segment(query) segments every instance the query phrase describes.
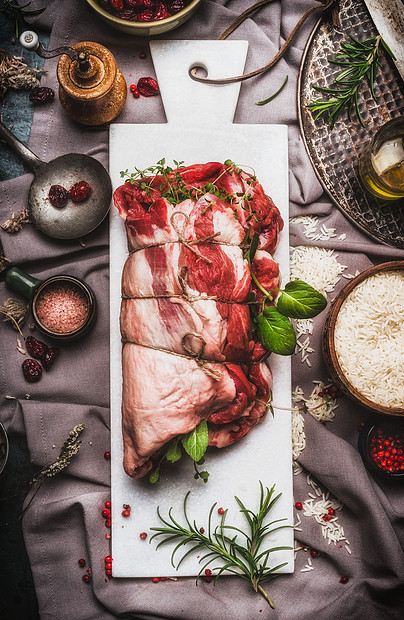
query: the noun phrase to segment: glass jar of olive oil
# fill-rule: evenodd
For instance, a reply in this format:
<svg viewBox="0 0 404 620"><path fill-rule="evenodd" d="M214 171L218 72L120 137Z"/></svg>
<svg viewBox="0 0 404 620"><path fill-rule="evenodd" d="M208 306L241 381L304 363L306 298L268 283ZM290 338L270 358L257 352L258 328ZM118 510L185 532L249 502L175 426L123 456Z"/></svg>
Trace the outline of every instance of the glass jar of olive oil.
<svg viewBox="0 0 404 620"><path fill-rule="evenodd" d="M372 140L365 148L359 160L359 174L363 185L368 192L380 199L388 201L404 198L404 115L389 121L378 130Z"/></svg>

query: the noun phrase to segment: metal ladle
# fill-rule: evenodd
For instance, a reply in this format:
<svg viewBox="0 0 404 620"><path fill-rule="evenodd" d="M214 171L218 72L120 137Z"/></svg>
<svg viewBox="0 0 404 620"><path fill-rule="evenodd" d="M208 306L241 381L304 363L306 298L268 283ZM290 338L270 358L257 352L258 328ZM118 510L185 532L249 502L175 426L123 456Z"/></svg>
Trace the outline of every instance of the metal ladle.
<svg viewBox="0 0 404 620"><path fill-rule="evenodd" d="M74 153L63 155L47 163L41 160L21 142L12 133L4 124L0 122L0 136L35 174L29 190L28 201L30 212L30 217L35 226L47 236L58 239L73 239L81 237L93 231L105 218L110 208L112 193L112 183L108 173L99 161L87 155ZM58 208L52 205L48 197L50 186L59 184L68 190L72 185L83 180L90 184L92 190L90 196L83 202L75 204L70 198L64 208Z"/></svg>

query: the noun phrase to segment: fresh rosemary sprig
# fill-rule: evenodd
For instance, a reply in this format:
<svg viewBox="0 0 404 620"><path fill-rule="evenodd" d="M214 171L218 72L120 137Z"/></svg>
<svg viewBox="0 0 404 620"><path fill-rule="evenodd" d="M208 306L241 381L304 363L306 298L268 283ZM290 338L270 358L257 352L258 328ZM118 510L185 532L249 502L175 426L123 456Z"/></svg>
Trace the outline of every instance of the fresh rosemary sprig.
<svg viewBox="0 0 404 620"><path fill-rule="evenodd" d="M351 112L354 107L360 123L364 127L364 123L360 113L358 100L359 92L365 79L368 81L373 99L376 100L373 84L375 80L376 72L379 65L379 58L380 44L394 60L395 56L385 42L380 36L375 36L363 41L359 41L350 35L350 42L341 42L341 52L328 62L341 66L342 69L334 80L333 87L328 88L317 86L313 86L316 90L332 97L331 99L311 101L307 108L314 113L315 121L323 114L328 114L328 121L332 129L344 109L347 109L347 116L351 121Z"/></svg>
<svg viewBox="0 0 404 620"><path fill-rule="evenodd" d="M272 95L265 99L255 103L257 104L255 105L261 106L265 105L270 102L277 97L278 94L282 91L288 80L288 76L287 74L282 84Z"/></svg>
<svg viewBox="0 0 404 620"><path fill-rule="evenodd" d="M160 536L164 537L158 544L156 549L169 542L177 542L171 556L171 562L174 567L178 568L185 558L204 548L209 552L199 558L199 562L202 566L197 576L196 583L204 570L214 562L219 561L218 565L212 568L215 573L215 584L221 575L225 572L237 575L249 582L255 591L261 594L273 609L274 605L261 584L276 577L275 572L287 564L285 562L271 568L268 565L271 552L282 550L290 550L290 546L282 546L262 549L265 538L276 530L291 527L290 525L275 525L287 519L279 519L263 524L266 518L275 503L281 495L280 493L274 497L275 485L271 489L265 488L260 480L260 499L258 512L247 509L239 497L235 498L247 522L247 533L234 526L226 524L227 508L223 513L220 524L212 528L212 516L216 503L210 509L208 520L207 533L194 522L188 518L186 505L190 492L186 494L184 501L184 516L187 524L181 525L172 515L172 508L170 508L167 520L162 517L158 507L157 514L164 525L150 528L154 533L149 542ZM187 545L192 545L184 553L175 566L175 557L177 550ZM227 531L236 532L234 536L227 535ZM238 542L238 534L243 538L242 542Z"/></svg>
<svg viewBox="0 0 404 620"><path fill-rule="evenodd" d="M20 5L12 0L1 0L0 9L0 13L3 13L6 18L7 19L14 22L15 33L15 37L18 38L19 34L19 23L21 19L24 23L24 19L26 16L39 15L44 11L46 7L41 8L37 9L27 9L31 3L30 1L26 4Z"/></svg>

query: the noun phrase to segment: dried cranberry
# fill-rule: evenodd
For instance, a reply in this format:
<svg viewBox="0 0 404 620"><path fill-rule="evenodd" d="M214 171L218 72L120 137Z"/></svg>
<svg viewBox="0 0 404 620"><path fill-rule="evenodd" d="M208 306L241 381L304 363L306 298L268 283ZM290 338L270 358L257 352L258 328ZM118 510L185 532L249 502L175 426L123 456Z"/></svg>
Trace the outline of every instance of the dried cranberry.
<svg viewBox="0 0 404 620"><path fill-rule="evenodd" d="M141 95L148 97L149 96L153 96L159 94L159 88L157 83L155 79L151 77L143 77L138 80L137 89Z"/></svg>
<svg viewBox="0 0 404 620"><path fill-rule="evenodd" d="M129 21L135 21L137 16L137 10L133 8L127 8L120 11L114 13L117 18Z"/></svg>
<svg viewBox="0 0 404 620"><path fill-rule="evenodd" d="M137 8L145 5L143 1L144 0L125 0L126 5L129 7L133 8Z"/></svg>
<svg viewBox="0 0 404 620"><path fill-rule="evenodd" d="M42 374L42 370L41 366L38 361L31 359L27 359L22 363L23 373L25 378L28 382L33 383L38 382L41 378Z"/></svg>
<svg viewBox="0 0 404 620"><path fill-rule="evenodd" d="M172 0L172 1L169 5L169 9L172 15L173 14L177 13L180 11L184 9L185 5L183 0Z"/></svg>
<svg viewBox="0 0 404 620"><path fill-rule="evenodd" d="M29 98L33 103L43 103L53 101L55 97L55 93L53 89L48 87L38 87L33 89L30 93Z"/></svg>
<svg viewBox="0 0 404 620"><path fill-rule="evenodd" d="M116 11L122 11L124 8L124 4L123 0L109 0L109 2L112 8Z"/></svg>
<svg viewBox="0 0 404 620"><path fill-rule="evenodd" d="M67 190L63 186L59 185L51 185L50 189L48 194L49 200L54 207L60 208L64 207L66 204L69 196Z"/></svg>
<svg viewBox="0 0 404 620"><path fill-rule="evenodd" d="M46 371L49 371L53 365L61 350L57 347L51 347L47 349L47 350L44 354L41 359L42 363L43 366Z"/></svg>
<svg viewBox="0 0 404 620"><path fill-rule="evenodd" d="M171 14L168 10L167 4L163 3L159 3L156 9L155 15L154 16L154 20L156 21L160 20L165 19L171 16ZM153 93L151 94L155 94L157 93Z"/></svg>
<svg viewBox="0 0 404 620"><path fill-rule="evenodd" d="M83 180L74 184L69 190L69 196L72 201L79 202L86 200L90 196L91 192L91 186L87 182Z"/></svg>
<svg viewBox="0 0 404 620"><path fill-rule="evenodd" d="M138 14L137 19L137 21L142 22L148 22L153 20L153 12L152 10L147 8Z"/></svg>
<svg viewBox="0 0 404 620"><path fill-rule="evenodd" d="M39 341L32 336L28 336L25 342L26 348L29 354L40 361L48 349L47 345Z"/></svg>

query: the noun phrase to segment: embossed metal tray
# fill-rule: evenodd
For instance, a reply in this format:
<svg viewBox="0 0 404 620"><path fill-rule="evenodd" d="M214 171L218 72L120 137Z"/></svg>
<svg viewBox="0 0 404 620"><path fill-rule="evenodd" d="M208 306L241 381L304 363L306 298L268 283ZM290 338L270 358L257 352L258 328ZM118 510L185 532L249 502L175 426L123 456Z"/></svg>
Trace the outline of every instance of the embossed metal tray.
<svg viewBox="0 0 404 620"><path fill-rule="evenodd" d="M300 68L297 93L300 130L310 159L321 184L339 209L356 225L375 240L404 250L404 198L390 203L372 197L363 190L358 176L358 159L365 143L369 141L380 126L390 119L404 114L404 84L393 62L389 60L383 51L380 55L380 67L377 73L374 88L377 101L373 100L369 86L365 83L360 91L359 106L365 127L361 125L354 112L349 122L345 112L336 122L332 130L328 124L326 117L320 117L316 122L307 107L311 100L319 99L323 96L312 85L330 86L339 71L338 66L328 62L339 52L341 40L348 40L348 34L362 41L378 34L364 3L357 0L340 0L340 10L341 30L336 30L328 20L320 19L314 28L305 48Z"/></svg>

